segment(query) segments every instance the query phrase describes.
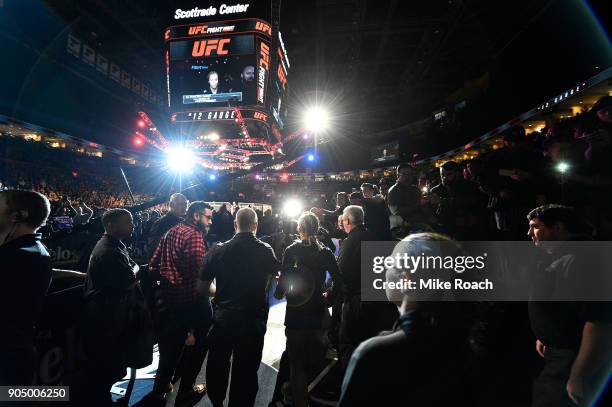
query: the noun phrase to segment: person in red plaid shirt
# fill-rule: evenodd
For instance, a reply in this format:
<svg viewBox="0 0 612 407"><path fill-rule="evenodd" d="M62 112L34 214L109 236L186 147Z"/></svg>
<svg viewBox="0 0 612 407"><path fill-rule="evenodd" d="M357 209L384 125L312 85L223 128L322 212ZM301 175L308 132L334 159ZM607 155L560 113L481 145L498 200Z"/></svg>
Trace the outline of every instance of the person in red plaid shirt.
<svg viewBox="0 0 612 407"><path fill-rule="evenodd" d="M208 294L199 292L197 286L198 276L206 251L206 246L204 238L212 223L212 206L202 201L196 201L189 204L185 221L173 227L163 236L152 257L149 265L152 276L159 281L159 298L161 305L158 309L160 330L159 337L160 360L153 393L161 399L172 389L170 382L183 352L182 378L175 405L191 405L198 397L202 397L206 389L204 385L194 386L196 378L202 366L207 350L205 338L212 320L212 309Z"/></svg>

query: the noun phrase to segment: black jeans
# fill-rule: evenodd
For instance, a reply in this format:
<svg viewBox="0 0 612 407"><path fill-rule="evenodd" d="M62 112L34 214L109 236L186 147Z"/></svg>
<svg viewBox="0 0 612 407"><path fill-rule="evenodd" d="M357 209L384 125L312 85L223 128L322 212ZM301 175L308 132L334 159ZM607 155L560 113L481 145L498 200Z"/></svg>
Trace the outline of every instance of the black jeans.
<svg viewBox="0 0 612 407"><path fill-rule="evenodd" d="M544 354L545 364L539 376L534 380L532 407L574 407L576 406L569 397L566 389L566 385L569 378L571 368L576 356L576 351L569 349L560 349L547 347Z"/></svg>
<svg viewBox="0 0 612 407"><path fill-rule="evenodd" d="M159 315L160 326L159 341L160 357L158 371L158 381L162 388L168 385L174 373L178 368L179 358L181 362L181 371L176 373L181 375L181 392L190 390L195 383L196 378L202 367L208 349L207 336L212 320L212 308L209 300L204 300L197 303L168 309ZM193 328L196 341L195 345L190 347L184 347L187 334ZM184 353L181 359L181 352Z"/></svg>
<svg viewBox="0 0 612 407"><path fill-rule="evenodd" d="M214 406L222 406L226 395L230 365L230 358L232 358L231 383L228 406L253 406L258 390L258 371L261 361L267 319L250 316L241 311L216 308L213 325L209 337L209 344L210 348L206 370L208 395Z"/></svg>
<svg viewBox="0 0 612 407"><path fill-rule="evenodd" d="M104 407L110 406L112 400L110 391L114 383L120 380L126 375L127 367L118 354L110 354L90 355L87 360L83 371L78 375L70 386L70 405L76 407L81 406Z"/></svg>

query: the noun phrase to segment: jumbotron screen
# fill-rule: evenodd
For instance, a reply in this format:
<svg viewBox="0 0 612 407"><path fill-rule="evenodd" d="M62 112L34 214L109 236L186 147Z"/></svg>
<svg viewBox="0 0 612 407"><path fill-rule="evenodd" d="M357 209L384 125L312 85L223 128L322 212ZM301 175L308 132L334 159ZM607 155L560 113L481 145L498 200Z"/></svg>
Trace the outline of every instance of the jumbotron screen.
<svg viewBox="0 0 612 407"><path fill-rule="evenodd" d="M168 64L171 74L169 78L170 98L170 106L174 111L226 106L244 106L257 104L256 39L254 35L233 35L202 38L196 38L170 42L169 47Z"/></svg>

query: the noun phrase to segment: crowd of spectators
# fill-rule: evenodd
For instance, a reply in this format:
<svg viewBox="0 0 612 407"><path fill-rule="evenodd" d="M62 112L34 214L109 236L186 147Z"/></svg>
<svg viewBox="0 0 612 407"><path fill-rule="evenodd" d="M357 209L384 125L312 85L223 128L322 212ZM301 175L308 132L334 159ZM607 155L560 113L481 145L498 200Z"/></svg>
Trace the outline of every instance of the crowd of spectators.
<svg viewBox="0 0 612 407"><path fill-rule="evenodd" d="M24 140L16 137L0 137L0 189L23 189L34 190L46 195L53 205L59 203L65 197L76 203L84 202L91 207L101 207L105 208L129 206L149 199L154 195L144 190L132 191L136 202L132 202L128 191L122 182L118 165L110 165L107 158L92 157L58 148L49 147L40 142ZM109 167L114 170L116 174L109 173ZM104 167L104 171L99 170Z"/></svg>
<svg viewBox="0 0 612 407"><path fill-rule="evenodd" d="M119 358L119 349L144 350L151 340L136 343L113 327L109 315L134 315L134 308L154 319L122 320L122 326L136 338L156 319L160 345L160 366L150 403L162 403L173 390L174 375L183 375L178 404L191 405L207 391L213 405L224 405L231 367L230 402L252 406L257 393L257 370L261 359L271 288L275 284L274 296L287 301L286 325L287 349L281 362L273 403L309 404L309 384L329 358L337 357L342 386L335 386L339 405L451 405L460 393L464 402L471 405L548 406L593 405L612 367L612 302L573 302L459 303L415 300L409 292L387 292L388 302L371 302L362 300L361 242L398 240L394 252L417 256L425 254L444 255L439 243L449 244L454 254L461 252L460 241L533 241L536 247L547 248L537 270L562 269L562 279L582 272L550 241L609 240L612 236L612 176L609 158L612 148L612 97L606 96L584 115L556 123L541 133L527 135L522 127L509 128L503 135L503 149L462 163L448 161L433 170L418 169L409 164L398 164L394 177L359 184L336 184L335 205L327 205L325 193L303 190L302 201L310 208L295 219L283 214L224 205L216 209L202 201L191 202L182 194L172 195L164 211L145 206L106 210L120 202L95 201L90 191L74 206L68 194L98 189L98 197L120 192L94 174L85 181L65 182L51 170L35 177L18 172L23 157L3 161L5 185L45 192L59 201L47 214L71 218L70 229L84 226L95 244L80 255L89 262L86 266L87 333L99 346L88 350L92 365L80 390L89 388L99 402L128 366L140 367L151 360L129 356ZM42 224L41 215L31 222L30 198L45 207L45 196L31 192L23 196L11 189L0 194L0 255L17 244L16 231L32 238ZM194 382L208 352L207 384ZM388 268L386 281L400 281L403 277L399 270ZM141 280L145 301L125 301L125 295L139 294ZM273 195L287 197L301 192L280 187ZM268 196L271 187L259 186L258 193ZM32 323L33 313L20 322ZM141 271L138 262L150 266ZM14 378L6 373L5 384ZM188 361L179 364L182 354Z"/></svg>

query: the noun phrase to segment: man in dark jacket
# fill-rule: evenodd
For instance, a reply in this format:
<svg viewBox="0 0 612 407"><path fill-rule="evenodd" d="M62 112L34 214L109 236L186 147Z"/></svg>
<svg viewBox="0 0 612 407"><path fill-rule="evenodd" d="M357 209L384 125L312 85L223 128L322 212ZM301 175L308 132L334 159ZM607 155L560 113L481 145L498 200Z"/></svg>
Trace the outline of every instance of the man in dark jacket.
<svg viewBox="0 0 612 407"><path fill-rule="evenodd" d="M420 210L419 205L420 205L421 193L414 183L414 170L410 164L404 163L397 166L397 182L389 189L386 200L390 213L389 218L390 224L390 228L394 231L394 235L398 237L404 237L406 234L415 224L423 221L423 215Z"/></svg>
<svg viewBox="0 0 612 407"><path fill-rule="evenodd" d="M456 303L428 301L416 302L411 290L388 289L386 293L389 300L397 306L400 316L392 332L386 332L362 342L354 352L344 377L341 397L337 406L343 407L359 405L444 407L456 404L456 399L459 394L464 405L476 405L473 395L483 393L479 382L470 379L470 366L469 335L472 324L472 304L465 302ZM392 255L420 256L424 253L429 256L456 255L456 245L445 236L432 234L413 234L397 244ZM404 270L390 268L386 270L386 281L398 282L405 278Z"/></svg>
<svg viewBox="0 0 612 407"><path fill-rule="evenodd" d="M487 240L487 217L488 213L486 210L487 196L481 191L476 183L463 179L460 167L456 162L449 161L440 166L440 175L441 183L431 189L429 196L430 203L434 205L436 218L443 231L458 240Z"/></svg>
<svg viewBox="0 0 612 407"><path fill-rule="evenodd" d="M373 185L368 183L364 183L360 186L363 196L361 207L364 209L365 217L364 222L370 232L380 240L391 240L392 236L391 235L389 215L387 206L384 200L380 197L375 195L375 190Z"/></svg>
<svg viewBox="0 0 612 407"><path fill-rule="evenodd" d="M544 360L544 367L534 382L533 407L591 406L595 404L600 388L605 386L612 364L612 353L609 348L612 341L612 303L604 301L529 301L529 313L532 329L536 337L536 351ZM554 277L556 281L550 281L544 286L540 277L540 288L533 293L540 293L569 284L578 297L579 285L572 282L576 277L585 280L593 278L593 270L589 270L575 248L565 242L584 239L586 225L574 208L560 205L544 205L533 210L528 214L529 226L528 234L536 246L548 253L548 261L542 263L539 273L547 279ZM610 400L608 393L603 400ZM610 405L602 400L601 405ZM601 269L607 271L604 265Z"/></svg>
<svg viewBox="0 0 612 407"><path fill-rule="evenodd" d="M139 267L130 257L122 240L129 238L134 230L132 215L126 209L111 209L102 216L105 233L96 245L91 255L87 273L85 297L86 301L86 320L84 328L85 346L88 362L86 378L88 382L76 397L86 397L88 405L108 405L110 398L110 387L125 375L127 367L125 359L125 330L126 326L125 297L136 281L135 275Z"/></svg>
<svg viewBox="0 0 612 407"><path fill-rule="evenodd" d="M258 224L256 212L250 208L242 208L236 214L236 233L232 239L212 249L205 257L200 277L202 281L201 292L207 292L213 279L216 279L216 290L214 320L209 336L209 353L206 371L206 379L208 387L208 395L214 406L222 406L226 395L231 361L232 370L229 405L250 406L254 404L258 388L257 374L261 361L268 311L267 293L272 276L281 268L271 247L255 237Z"/></svg>
<svg viewBox="0 0 612 407"><path fill-rule="evenodd" d="M378 240L364 227L364 213L362 207L351 205L344 209L342 220L343 227L349 236L342 243L338 260L338 264L341 276L343 296L342 317L339 336L340 359L343 367L347 365L351 355L355 348L363 341L378 334L382 330L391 329L397 317L397 309L388 303L361 302L361 243Z"/></svg>
<svg viewBox="0 0 612 407"><path fill-rule="evenodd" d="M147 248L150 257L152 255L164 234L173 227L180 223L185 216L189 202L183 194L176 193L171 196L169 201L170 211L159 219L152 225L150 230Z"/></svg>
<svg viewBox="0 0 612 407"><path fill-rule="evenodd" d="M51 280L51 261L47 251L41 242L41 236L35 232L45 223L50 212L49 200L43 195L32 191L8 190L0 192L0 263L4 272L0 286L0 323L2 330L0 337L0 385L30 385L34 376L35 356L33 327L39 316L45 296Z"/></svg>

